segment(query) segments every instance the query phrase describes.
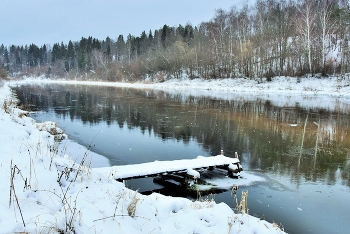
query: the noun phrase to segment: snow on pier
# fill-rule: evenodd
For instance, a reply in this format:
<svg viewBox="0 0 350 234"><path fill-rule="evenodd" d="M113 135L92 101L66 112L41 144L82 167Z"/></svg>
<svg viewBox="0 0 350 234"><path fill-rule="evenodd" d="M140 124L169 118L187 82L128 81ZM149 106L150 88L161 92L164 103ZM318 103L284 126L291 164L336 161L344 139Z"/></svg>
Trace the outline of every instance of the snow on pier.
<svg viewBox="0 0 350 234"><path fill-rule="evenodd" d="M197 170L206 169L211 169L215 167L227 170L229 175L235 176L231 173L238 173L243 170L240 164L237 153L236 153L234 158L227 157L223 155L211 156L208 157L200 156L194 159L187 159L168 161L157 161L139 164L116 166L101 168L95 168L94 170L98 171L119 181L131 179L150 177L162 175L175 174L185 174L185 176L200 178L200 174Z"/></svg>

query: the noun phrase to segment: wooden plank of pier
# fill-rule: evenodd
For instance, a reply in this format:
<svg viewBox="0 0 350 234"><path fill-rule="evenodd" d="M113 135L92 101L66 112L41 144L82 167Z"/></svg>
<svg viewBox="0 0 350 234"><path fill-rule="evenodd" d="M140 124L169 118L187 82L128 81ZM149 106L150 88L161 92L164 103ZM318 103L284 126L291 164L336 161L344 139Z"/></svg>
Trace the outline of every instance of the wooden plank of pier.
<svg viewBox="0 0 350 234"><path fill-rule="evenodd" d="M215 156L208 156L210 157L199 156L194 159L187 159L168 161L157 161L145 163L137 164L116 166L101 168L95 168L94 170L98 171L119 181L131 179L151 177L162 175L173 174L182 174L191 176L199 178L200 176L198 170L217 167L222 168L235 173L239 173L242 169L238 157L234 158L227 157L223 155L219 155Z"/></svg>

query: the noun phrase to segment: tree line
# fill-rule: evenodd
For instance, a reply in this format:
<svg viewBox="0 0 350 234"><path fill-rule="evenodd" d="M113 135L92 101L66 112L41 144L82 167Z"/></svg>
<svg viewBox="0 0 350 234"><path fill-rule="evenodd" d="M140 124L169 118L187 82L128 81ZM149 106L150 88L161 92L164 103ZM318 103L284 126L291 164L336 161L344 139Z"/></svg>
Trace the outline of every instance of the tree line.
<svg viewBox="0 0 350 234"><path fill-rule="evenodd" d="M0 45L0 69L9 71L10 76L29 75L44 75L51 77L113 81L133 81L147 79L161 81L172 78L186 77L193 78L201 77L207 79L223 78L232 77L261 78L265 77L269 80L275 76L299 76L321 74L344 74L350 72L349 45L350 31L350 8L348 0L257 0L253 6L233 7L227 11L222 9L216 10L214 17L208 22L203 22L197 26L193 26L189 23L184 26L180 25L171 27L166 25L155 31L143 32L138 36L129 35L125 38L121 34L114 40L108 37L104 40L99 40L91 37L83 38L79 41L64 43L47 44L40 47L34 44L19 46L12 45L8 47Z"/></svg>

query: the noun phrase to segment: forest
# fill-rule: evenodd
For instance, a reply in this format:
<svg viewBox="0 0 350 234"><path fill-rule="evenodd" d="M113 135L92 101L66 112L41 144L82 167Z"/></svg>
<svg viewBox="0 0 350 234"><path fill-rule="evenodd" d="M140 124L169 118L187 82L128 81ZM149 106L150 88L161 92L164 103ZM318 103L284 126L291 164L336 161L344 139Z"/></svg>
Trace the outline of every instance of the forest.
<svg viewBox="0 0 350 234"><path fill-rule="evenodd" d="M34 44L26 45L20 45L0 46L0 77L44 76L48 78L60 78L82 80L123 81L131 82L145 80L160 82L173 78L187 77L191 79L198 78L210 79L243 77L252 79L265 78L269 81L276 76L312 76L343 75L350 72L349 44L350 34L350 6L348 0L256 0L254 5L245 5L239 8L234 6L230 10L218 9L210 21L194 26L189 23L185 25L171 26L165 24L162 28L155 30L143 31L139 36L129 35L125 38L121 35L114 39L108 37L102 41L92 37L86 38L82 37L80 41L63 42L39 46Z"/></svg>

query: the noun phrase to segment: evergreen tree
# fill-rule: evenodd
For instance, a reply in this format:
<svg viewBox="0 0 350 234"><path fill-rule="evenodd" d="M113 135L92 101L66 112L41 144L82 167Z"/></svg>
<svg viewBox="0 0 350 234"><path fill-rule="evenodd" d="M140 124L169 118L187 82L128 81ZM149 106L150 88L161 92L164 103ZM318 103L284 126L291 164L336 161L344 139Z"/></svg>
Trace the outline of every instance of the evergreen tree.
<svg viewBox="0 0 350 234"><path fill-rule="evenodd" d="M184 29L183 37L185 42L189 43L194 37L193 29L192 25L188 24L187 24Z"/></svg>
<svg viewBox="0 0 350 234"><path fill-rule="evenodd" d="M59 55L59 59L64 59L66 58L67 50L66 46L62 41L60 47L60 48L59 52L60 50Z"/></svg>
<svg viewBox="0 0 350 234"><path fill-rule="evenodd" d="M86 63L86 56L85 58L87 47L87 42L86 38L83 37L80 41L79 45L78 58L78 68L81 69L85 69L87 64Z"/></svg>
<svg viewBox="0 0 350 234"><path fill-rule="evenodd" d="M133 36L129 33L127 37L126 47L128 56L128 62L130 65L131 61L131 57L134 45L133 40L134 42L134 36Z"/></svg>
<svg viewBox="0 0 350 234"><path fill-rule="evenodd" d="M73 44L71 40L70 40L68 44L67 50L66 63L66 70L69 71L75 67L75 53Z"/></svg>
<svg viewBox="0 0 350 234"><path fill-rule="evenodd" d="M58 42L57 44L56 42L53 46L51 53L51 63L52 65L59 59L60 55L60 50Z"/></svg>
<svg viewBox="0 0 350 234"><path fill-rule="evenodd" d="M106 43L104 54L107 61L110 62L112 60L111 53L111 40L108 36L106 39L105 45Z"/></svg>
<svg viewBox="0 0 350 234"><path fill-rule="evenodd" d="M11 70L10 69L10 63L9 54L7 49L5 46L4 53L4 66L7 71Z"/></svg>
<svg viewBox="0 0 350 234"><path fill-rule="evenodd" d="M48 64L47 57L48 59L47 53L48 53L46 45L44 44L41 48L41 55L40 57L41 59L40 63L45 66Z"/></svg>
<svg viewBox="0 0 350 234"><path fill-rule="evenodd" d="M164 47L168 46L167 45L167 39L169 32L169 27L165 24L162 29L161 34L161 42Z"/></svg>
<svg viewBox="0 0 350 234"><path fill-rule="evenodd" d="M1 57L4 53L5 48L3 44L1 44L0 49L0 55Z"/></svg>
<svg viewBox="0 0 350 234"><path fill-rule="evenodd" d="M39 47L34 44L30 44L28 51L28 59L29 65L30 67L34 67L40 65L39 63L40 59L40 51Z"/></svg>
<svg viewBox="0 0 350 234"><path fill-rule="evenodd" d="M101 44L99 40L94 38L92 41L92 44L91 49L101 50L100 49L102 48ZM108 36L107 38L109 38Z"/></svg>
<svg viewBox="0 0 350 234"><path fill-rule="evenodd" d="M22 62L21 51L22 51L20 47L18 45L15 51L15 60L16 68L16 72L21 71L22 66ZM22 48L23 50L23 47Z"/></svg>
<svg viewBox="0 0 350 234"><path fill-rule="evenodd" d="M119 35L115 46L116 47L115 50L116 60L117 62L122 60L124 58L125 54L125 49L126 47L125 42L123 36L124 35Z"/></svg>
<svg viewBox="0 0 350 234"><path fill-rule="evenodd" d="M152 31L150 29L149 32L148 37L149 41L152 41L153 39Z"/></svg>

